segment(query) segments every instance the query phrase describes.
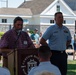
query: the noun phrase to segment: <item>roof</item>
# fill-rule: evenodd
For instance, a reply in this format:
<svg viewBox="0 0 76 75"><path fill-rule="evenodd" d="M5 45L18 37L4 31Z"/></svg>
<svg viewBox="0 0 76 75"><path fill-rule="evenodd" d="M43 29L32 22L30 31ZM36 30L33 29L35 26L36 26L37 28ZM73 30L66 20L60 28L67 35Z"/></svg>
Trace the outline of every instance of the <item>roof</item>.
<svg viewBox="0 0 76 75"><path fill-rule="evenodd" d="M0 8L0 14L3 15L1 14L5 15L3 14L7 15L11 14L12 15L26 15L24 16L28 15L28 16L33 14L34 15L38 15L44 11L53 1L54 3L54 0L33 0L29 1L26 1L21 4L18 8ZM67 5L72 9L75 14L76 14L76 0L64 0Z"/></svg>
<svg viewBox="0 0 76 75"><path fill-rule="evenodd" d="M32 14L31 10L27 8L26 9L24 8L0 8L0 15L10 15L8 14L13 15L26 15L24 16L28 15L31 16Z"/></svg>
<svg viewBox="0 0 76 75"><path fill-rule="evenodd" d="M54 0L34 0L30 1L26 1L22 3L19 7L20 8L28 8L32 11L33 15L35 15L39 14L47 8ZM67 5L74 11L76 11L76 0L64 0Z"/></svg>
<svg viewBox="0 0 76 75"><path fill-rule="evenodd" d="M70 8L74 11L76 11L76 0L64 0Z"/></svg>
<svg viewBox="0 0 76 75"><path fill-rule="evenodd" d="M32 10L33 15L35 15L39 14L47 8L54 0L33 0L31 1L27 1L22 3L19 7L20 8L30 8L31 12Z"/></svg>

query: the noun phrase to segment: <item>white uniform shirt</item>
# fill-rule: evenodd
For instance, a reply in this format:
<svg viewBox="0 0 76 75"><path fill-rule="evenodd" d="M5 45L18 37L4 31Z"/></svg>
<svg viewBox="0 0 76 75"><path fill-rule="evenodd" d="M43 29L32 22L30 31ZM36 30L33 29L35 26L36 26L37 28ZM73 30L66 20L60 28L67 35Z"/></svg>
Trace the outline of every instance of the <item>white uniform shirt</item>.
<svg viewBox="0 0 76 75"><path fill-rule="evenodd" d="M6 68L0 67L0 75L11 75L9 70Z"/></svg>
<svg viewBox="0 0 76 75"><path fill-rule="evenodd" d="M28 74L29 75L34 75L38 73L43 71L47 71L52 73L56 75L61 75L60 70L54 65L50 63L52 62L48 61L46 62L40 62L39 66L32 68Z"/></svg>

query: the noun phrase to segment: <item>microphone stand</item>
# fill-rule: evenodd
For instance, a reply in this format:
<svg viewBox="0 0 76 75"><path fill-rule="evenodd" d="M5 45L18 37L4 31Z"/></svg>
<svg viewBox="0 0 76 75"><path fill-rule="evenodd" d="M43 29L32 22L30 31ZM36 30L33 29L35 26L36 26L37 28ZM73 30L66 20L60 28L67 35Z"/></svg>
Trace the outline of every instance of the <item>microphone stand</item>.
<svg viewBox="0 0 76 75"><path fill-rule="evenodd" d="M22 31L18 32L18 34L17 38L15 42L14 51L14 75L16 75L16 66L15 62L16 62L15 56L16 56L15 52L17 49L17 42L20 36L21 32Z"/></svg>

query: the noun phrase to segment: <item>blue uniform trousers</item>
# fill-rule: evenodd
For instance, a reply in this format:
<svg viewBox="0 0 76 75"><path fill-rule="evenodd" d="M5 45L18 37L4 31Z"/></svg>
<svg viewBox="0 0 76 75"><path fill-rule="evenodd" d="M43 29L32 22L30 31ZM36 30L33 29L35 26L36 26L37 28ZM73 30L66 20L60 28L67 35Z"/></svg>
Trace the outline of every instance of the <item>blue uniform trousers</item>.
<svg viewBox="0 0 76 75"><path fill-rule="evenodd" d="M61 73L61 75L67 75L67 55L65 51L55 51L57 50L53 51L52 49L52 55L50 59L51 63L57 66L59 69Z"/></svg>

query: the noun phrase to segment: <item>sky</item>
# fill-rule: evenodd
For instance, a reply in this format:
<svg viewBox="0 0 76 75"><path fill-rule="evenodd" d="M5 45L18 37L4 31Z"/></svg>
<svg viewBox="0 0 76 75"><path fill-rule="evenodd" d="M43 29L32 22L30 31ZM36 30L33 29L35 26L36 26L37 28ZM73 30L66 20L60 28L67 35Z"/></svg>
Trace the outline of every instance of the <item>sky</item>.
<svg viewBox="0 0 76 75"><path fill-rule="evenodd" d="M9 6L7 7L11 8L16 8L24 2L25 0L4 0L0 0L0 8L5 7ZM8 1L8 5L7 2L7 1Z"/></svg>

